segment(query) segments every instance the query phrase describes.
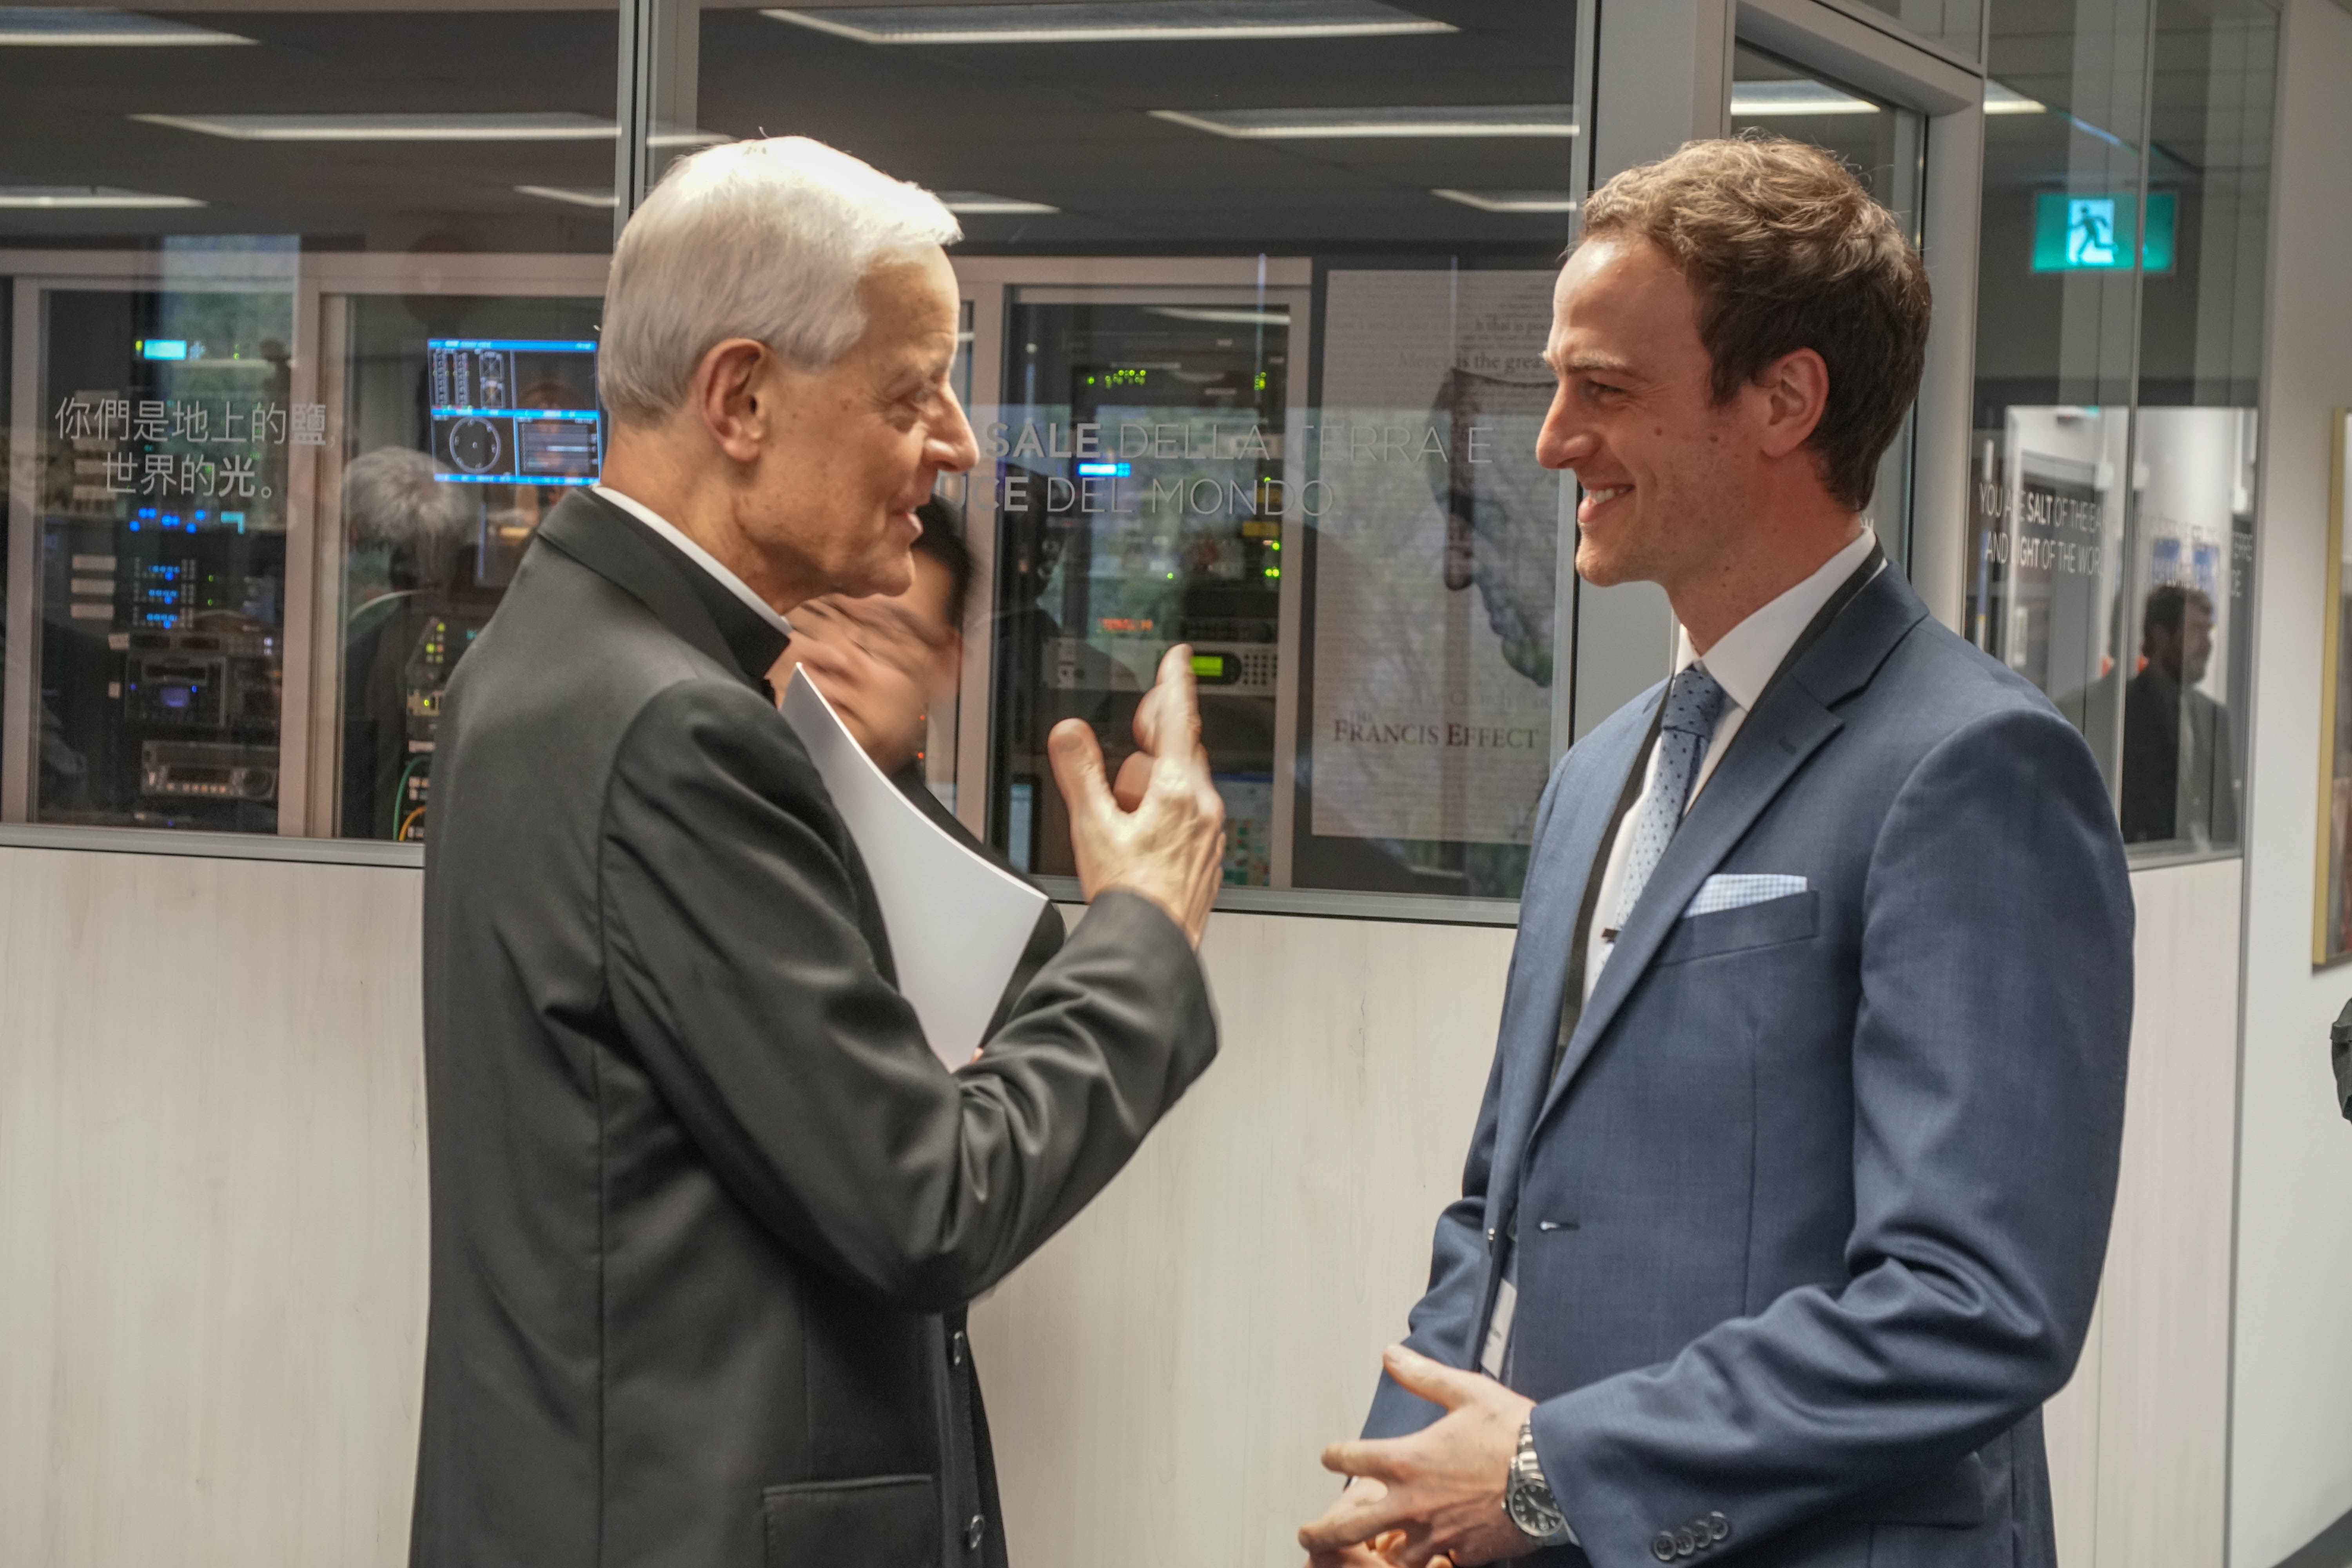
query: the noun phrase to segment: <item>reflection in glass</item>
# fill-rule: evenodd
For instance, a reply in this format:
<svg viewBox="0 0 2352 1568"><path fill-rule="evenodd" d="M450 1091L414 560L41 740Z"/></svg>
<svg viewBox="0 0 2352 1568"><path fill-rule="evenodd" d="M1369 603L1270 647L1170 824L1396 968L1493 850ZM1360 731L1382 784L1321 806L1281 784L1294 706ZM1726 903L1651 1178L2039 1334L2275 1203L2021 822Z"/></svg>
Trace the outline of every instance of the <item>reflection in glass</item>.
<svg viewBox="0 0 2352 1568"><path fill-rule="evenodd" d="M2126 685L2119 808L2126 843L2202 848L2240 843L2251 647L2252 516L2258 425L2254 408L2142 407L2139 413L2133 552L2137 635L2134 672Z"/></svg>
<svg viewBox="0 0 2352 1568"><path fill-rule="evenodd" d="M2117 589L2125 518L2117 478L2128 469L2129 411L2079 407L2011 407L1999 440L1981 437L1975 507L1980 528L1971 596L1970 637L2049 694L2067 718L2095 738L2110 736L2114 728L2112 680L2125 636Z"/></svg>
<svg viewBox="0 0 2352 1568"><path fill-rule="evenodd" d="M1190 641L1202 697L1202 737L1228 816L1227 884L1267 886L1271 873L1283 515L1287 504L1284 420L1289 370L1287 310L1221 307L1195 304L1014 304L1010 331L1023 351L1007 361L1003 417L982 429L983 451L1002 464L993 496L1001 524L996 719L1004 734L1003 809L1017 788L1034 803L1029 870L1073 876L1066 810L1045 759L1045 736L1062 718L1082 717L1110 736L1124 737L1167 646Z"/></svg>
<svg viewBox="0 0 2352 1568"><path fill-rule="evenodd" d="M2139 663L2126 706L2120 803L2126 840L2191 851L2239 844L2250 707L2258 417L2278 26L2276 14L2257 0L2157 0L2147 149L2149 177L2139 238L2142 291L2137 391L2140 412L2133 489L2135 590L2140 603Z"/></svg>
<svg viewBox="0 0 2352 1568"><path fill-rule="evenodd" d="M2316 847L2313 962L2319 966L2337 963L2352 953L2352 536L2347 530L2347 512L2352 512L2352 412L2338 408L2330 419L2333 457L2329 505L2327 582L2324 584L2326 640L2323 649L2323 820Z"/></svg>
<svg viewBox="0 0 2352 1568"><path fill-rule="evenodd" d="M1573 93L1575 6L1518 0L1283 5L898 8L701 12L694 100L667 106L672 117L732 134L808 133L948 195L968 234L953 253L971 313L971 397L985 455L961 497L995 596L992 634L971 639L954 799L1013 861L1045 875L1069 871L1067 828L1042 744L1059 718L1087 718L1116 755L1160 652L1180 637L1196 647L1210 760L1229 813L1228 884L1517 897L1536 802L1553 755L1563 483L1532 461L1550 377L1541 365L1551 281L1573 217L1581 128ZM1202 31L1180 39L1150 28L1181 10Z"/></svg>
<svg viewBox="0 0 2352 1568"><path fill-rule="evenodd" d="M395 837L422 824L396 805L430 711L400 712L461 649L474 595L509 571L545 480L593 470L593 377L551 404L520 359L452 401L438 447L422 382L402 382L396 436L346 427L365 399L333 388L328 342L349 327L340 288L381 289L383 300L432 300L473 277L511 287L515 255L598 257L612 240L617 8L583 3L570 10L388 12L299 1L193 22L107 11L28 10L0 30L0 142L12 159L0 190L0 249L17 258L7 290L39 330L5 343L0 386L30 386L39 401L9 422L30 447L28 505L11 511L14 553L34 571L5 585L16 644L0 710L0 818L116 826ZM358 623L346 630L336 595L347 511ZM473 464L479 494L445 495L440 476ZM592 338L593 314L563 324L566 339ZM339 693L360 708L338 724Z"/></svg>
<svg viewBox="0 0 2352 1568"><path fill-rule="evenodd" d="M2228 710L2200 687L2208 679L2215 641L2215 606L2210 591L2167 582L2149 591L2142 610L2141 670L2126 684L2121 820L2127 844L2183 838L2206 844L2235 842L2237 836L2237 775Z"/></svg>
<svg viewBox="0 0 2352 1568"><path fill-rule="evenodd" d="M2064 5L2031 16L1996 7L1990 22L1988 103L2003 110L1986 115L1965 632L1979 646L2041 687L2088 737L2112 790L2117 782L2122 695L2138 615L2125 548L2133 451L2137 269L2097 264L2054 269L2036 267L2037 227L2053 209L2047 196L2115 201L2117 208L2139 211L2148 39L2144 9Z"/></svg>
<svg viewBox="0 0 2352 1568"><path fill-rule="evenodd" d="M37 694L39 730L32 816L42 822L272 832L277 826L289 465L294 447L320 439L318 409L291 401L291 301L287 292L89 289L51 291L47 300L39 406L51 411L36 495L40 627Z"/></svg>
<svg viewBox="0 0 2352 1568"><path fill-rule="evenodd" d="M1993 17L1980 290L1969 631L1975 641L2041 685L2086 735L2109 778L2127 843L2188 852L2236 846L2242 836L2263 289L2276 18L2260 4L2158 5L2071 24L2074 68L2051 50L2047 27Z"/></svg>
<svg viewBox="0 0 2352 1568"><path fill-rule="evenodd" d="M1462 877L1472 887L1515 875L1549 762L1562 480L1535 462L1535 444L1553 388L1540 356L1550 321L1550 269L1501 269L1453 278L1427 272L1352 268L1329 273L1319 416L1307 447L1318 489L1312 697L1313 832L1321 840L1371 839L1403 864L1433 875L1444 867L1424 846L1457 846Z"/></svg>
<svg viewBox="0 0 2352 1568"><path fill-rule="evenodd" d="M1833 153L1858 175L1874 196L1899 216L1906 237L1920 244L1926 132L1925 116L1882 100L1852 86L1741 43L1735 45L1728 123L1734 133L1769 133L1804 142ZM1888 556L1899 569L1909 569L1913 456L1916 418L1912 413L1881 460L1869 518ZM1974 20L1969 21L1972 54Z"/></svg>
<svg viewBox="0 0 2352 1568"><path fill-rule="evenodd" d="M339 502L343 571L340 747L336 816L341 836L423 842L428 831L432 763L444 692L462 656L487 624L544 513L567 489L593 482L602 457L594 373L595 300L358 296L331 302L348 313Z"/></svg>
<svg viewBox="0 0 2352 1568"><path fill-rule="evenodd" d="M2085 735L2109 778L2126 843L2187 851L2232 847L2242 835L2249 659L2263 285L2278 19L2256 2L2189 5L2162 0L2147 9L2077 14L2064 31L2073 60L2051 48L2051 29L1994 16L1985 139L1985 202L1978 324L1978 464L1971 489L1970 637L2040 685Z"/></svg>

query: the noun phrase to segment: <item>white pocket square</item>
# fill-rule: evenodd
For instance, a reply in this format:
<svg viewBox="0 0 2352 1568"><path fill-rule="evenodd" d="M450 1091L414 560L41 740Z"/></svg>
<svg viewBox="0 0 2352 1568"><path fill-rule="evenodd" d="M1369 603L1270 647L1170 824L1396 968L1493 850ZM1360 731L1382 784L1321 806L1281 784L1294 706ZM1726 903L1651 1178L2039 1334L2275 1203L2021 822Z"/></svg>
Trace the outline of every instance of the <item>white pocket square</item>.
<svg viewBox="0 0 2352 1568"><path fill-rule="evenodd" d="M1781 874L1719 874L1709 877L1684 911L1684 918L1733 910L1807 891L1809 884L1803 876Z"/></svg>

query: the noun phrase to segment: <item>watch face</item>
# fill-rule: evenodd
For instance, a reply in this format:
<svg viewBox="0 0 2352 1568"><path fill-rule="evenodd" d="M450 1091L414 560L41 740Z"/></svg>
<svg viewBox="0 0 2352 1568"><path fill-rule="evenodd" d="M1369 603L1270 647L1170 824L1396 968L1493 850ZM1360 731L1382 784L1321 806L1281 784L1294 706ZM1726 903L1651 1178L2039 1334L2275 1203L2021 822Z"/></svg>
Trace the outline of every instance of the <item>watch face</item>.
<svg viewBox="0 0 2352 1568"><path fill-rule="evenodd" d="M1505 1500L1507 1510L1517 1528L1537 1542L1548 1542L1566 1529L1566 1521L1543 1475L1534 1446L1531 1426L1522 1427L1518 1447L1508 1473Z"/></svg>
<svg viewBox="0 0 2352 1568"><path fill-rule="evenodd" d="M1555 1533L1565 1523L1564 1517L1556 1507L1547 1507L1533 1489L1516 1480L1508 1489L1507 1499L1507 1510L1516 1526L1531 1538L1542 1540Z"/></svg>

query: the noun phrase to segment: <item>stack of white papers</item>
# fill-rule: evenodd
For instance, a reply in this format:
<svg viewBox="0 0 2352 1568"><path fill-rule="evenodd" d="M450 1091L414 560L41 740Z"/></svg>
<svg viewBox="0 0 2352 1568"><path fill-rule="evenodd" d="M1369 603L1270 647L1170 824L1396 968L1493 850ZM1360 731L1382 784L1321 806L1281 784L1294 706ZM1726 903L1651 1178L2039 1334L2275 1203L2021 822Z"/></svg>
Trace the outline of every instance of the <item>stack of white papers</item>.
<svg viewBox="0 0 2352 1568"><path fill-rule="evenodd" d="M865 863L883 916L900 992L913 1005L930 1047L949 1069L964 1065L984 1042L986 1028L1047 901L1046 896L950 836L901 793L862 749L803 668L795 668L781 708L811 755Z"/></svg>

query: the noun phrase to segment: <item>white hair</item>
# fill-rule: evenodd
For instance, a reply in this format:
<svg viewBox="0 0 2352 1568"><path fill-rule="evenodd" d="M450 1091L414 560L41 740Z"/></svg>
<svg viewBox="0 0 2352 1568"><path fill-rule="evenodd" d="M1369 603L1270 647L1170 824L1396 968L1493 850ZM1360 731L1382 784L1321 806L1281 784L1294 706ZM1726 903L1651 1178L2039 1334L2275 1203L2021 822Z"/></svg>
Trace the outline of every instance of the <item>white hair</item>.
<svg viewBox="0 0 2352 1568"><path fill-rule="evenodd" d="M421 451L387 447L365 452L347 465L343 481L343 513L352 543L357 546L379 545L408 553L429 576L455 551L478 522L478 503L458 485L438 482L433 459Z"/></svg>
<svg viewBox="0 0 2352 1568"><path fill-rule="evenodd" d="M604 402L618 416L656 422L684 402L693 373L711 346L733 337L758 340L800 368L818 371L838 361L860 338L866 323L856 295L859 282L876 263L908 258L961 237L958 221L934 195L813 139L788 136L713 146L677 163L629 220L614 250L604 308L599 381Z"/></svg>

